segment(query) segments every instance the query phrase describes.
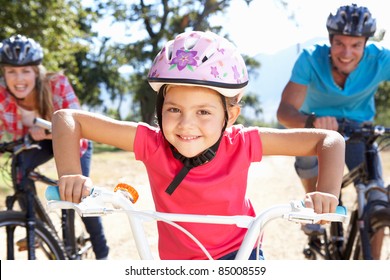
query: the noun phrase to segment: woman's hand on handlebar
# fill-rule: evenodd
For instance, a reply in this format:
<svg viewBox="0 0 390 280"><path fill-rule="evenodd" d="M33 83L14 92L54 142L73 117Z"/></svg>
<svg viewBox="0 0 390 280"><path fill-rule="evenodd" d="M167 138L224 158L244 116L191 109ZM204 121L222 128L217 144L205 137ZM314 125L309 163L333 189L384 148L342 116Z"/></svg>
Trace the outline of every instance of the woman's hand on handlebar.
<svg viewBox="0 0 390 280"><path fill-rule="evenodd" d="M29 133L31 136L33 140L38 141L49 139L52 139L52 137L51 133L48 133L47 130L38 126L35 125L29 128Z"/></svg>
<svg viewBox="0 0 390 280"><path fill-rule="evenodd" d="M89 195L93 187L92 180L88 177L81 175L62 175L58 181L59 190L60 196L62 200L69 201L75 203L80 203L81 199Z"/></svg>

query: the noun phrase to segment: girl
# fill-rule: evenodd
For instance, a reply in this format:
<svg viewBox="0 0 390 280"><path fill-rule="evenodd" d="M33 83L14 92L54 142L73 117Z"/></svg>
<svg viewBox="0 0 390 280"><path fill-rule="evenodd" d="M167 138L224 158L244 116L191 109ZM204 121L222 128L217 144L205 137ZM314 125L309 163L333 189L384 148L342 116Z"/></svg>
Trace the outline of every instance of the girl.
<svg viewBox="0 0 390 280"><path fill-rule="evenodd" d="M89 194L88 188L92 187L91 179L81 175L81 169L78 157L78 140L85 138L115 146L121 149L134 152L136 158L145 164L148 174L156 211L195 214L226 215L255 215L251 202L246 196L247 176L251 162L260 161L263 155L317 155L320 160L321 171L316 192L308 193L305 202L307 207L313 207L317 213L334 211L337 205L344 165L344 139L336 132L321 130L284 130L254 127L247 128L234 124L240 113L239 103L248 82L248 76L245 64L237 49L228 41L214 33L193 31L181 34L167 43L155 59L148 76L148 81L157 94L156 111L159 128L142 123L118 121L99 115L76 110L58 110L53 117L53 136L55 159L59 177L60 197L65 200L79 202L81 197ZM204 225L185 223L184 227L203 243L214 259L233 259L247 230L227 225ZM160 259L206 259L205 255L193 242L173 227L160 222L158 226ZM256 255L254 250L251 259Z"/></svg>

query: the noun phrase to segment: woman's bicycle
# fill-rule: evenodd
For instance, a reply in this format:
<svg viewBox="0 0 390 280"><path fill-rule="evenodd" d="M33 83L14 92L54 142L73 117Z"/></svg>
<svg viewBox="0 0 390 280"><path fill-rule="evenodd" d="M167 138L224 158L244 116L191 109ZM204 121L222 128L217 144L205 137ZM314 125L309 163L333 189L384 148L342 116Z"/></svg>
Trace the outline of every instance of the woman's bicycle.
<svg viewBox="0 0 390 280"><path fill-rule="evenodd" d="M7 153L10 155L1 169L10 177L12 182L12 188L14 192L6 197L6 210L0 212L0 259L27 259L31 260L36 259L80 259L85 256L91 251L92 246L89 240L85 235L83 230L76 232L76 225L75 214L73 210L62 210L55 214L60 216L58 220L52 215L48 214L37 193L36 183L40 182L46 185L56 185L57 181L46 176L40 173L36 170L31 171L27 174L21 175L20 167L22 163L22 152L31 149L40 149L39 144L32 139L29 135L15 141L0 143L0 154ZM36 119L36 124L48 130L51 130L51 123L41 119ZM16 203L23 200L24 205L23 210L16 209ZM33 186L24 183L25 175L34 182Z"/></svg>
<svg viewBox="0 0 390 280"><path fill-rule="evenodd" d="M375 155L390 145L390 129L379 125L366 124L359 128L350 128L344 135L349 135L346 141L364 141L366 149L365 161L344 176L342 184L342 194L346 187L354 184L356 192L356 200L354 203L349 222L345 229L341 223L332 222L328 228L323 228L310 234L307 246L303 251L304 255L307 259L316 259L318 258L332 260L364 259L366 260L373 259L372 248L376 246L381 255L376 258L390 260L390 185L384 188L379 186L375 178L378 178L376 169L374 163ZM367 199L375 194L381 194L382 199ZM380 245L377 242L378 235L383 235L383 240ZM374 149L372 145L377 145L379 149Z"/></svg>
<svg viewBox="0 0 390 280"><path fill-rule="evenodd" d="M207 250L198 239L178 223L198 223L227 224L248 229L246 235L236 256L235 260L247 260L253 249L257 247L257 256L259 254L264 227L269 222L277 218L282 218L292 222L307 223L316 223L322 220L327 221L343 222L347 219L346 208L342 206L338 206L336 213L315 214L312 208L305 208L302 201L292 201L288 204L277 205L264 210L255 217L242 215L232 216L203 215L172 213L164 213L151 210L141 210L137 209L132 205L138 200L138 194L136 190L128 185L121 183L113 191L101 188L94 188L89 196L84 198L80 204L64 201L60 201L58 187L52 186L47 188L46 193L48 211L53 211L57 209L74 209L81 217L98 216L115 213L126 213L140 259L145 260L153 260L154 258L146 235L144 229L144 223L150 221L155 221L164 222L178 229L188 236L203 252L206 259L213 259Z"/></svg>

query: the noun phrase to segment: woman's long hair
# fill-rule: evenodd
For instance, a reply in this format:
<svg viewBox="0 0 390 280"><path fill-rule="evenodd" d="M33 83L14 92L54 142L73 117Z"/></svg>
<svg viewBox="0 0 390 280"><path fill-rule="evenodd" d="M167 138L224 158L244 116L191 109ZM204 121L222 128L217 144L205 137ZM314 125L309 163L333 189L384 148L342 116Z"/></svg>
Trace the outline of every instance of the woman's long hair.
<svg viewBox="0 0 390 280"><path fill-rule="evenodd" d="M43 65L39 65L37 66L33 66L34 70L37 74L36 85L36 98L37 110L40 116L46 120L51 121L52 116L54 112L53 100L52 91L52 81L58 78L59 73L48 73Z"/></svg>

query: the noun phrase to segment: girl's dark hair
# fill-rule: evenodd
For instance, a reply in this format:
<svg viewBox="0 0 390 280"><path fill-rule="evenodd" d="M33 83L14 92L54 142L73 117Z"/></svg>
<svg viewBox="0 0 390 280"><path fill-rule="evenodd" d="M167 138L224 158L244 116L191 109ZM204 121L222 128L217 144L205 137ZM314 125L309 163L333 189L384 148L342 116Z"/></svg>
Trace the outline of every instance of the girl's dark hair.
<svg viewBox="0 0 390 280"><path fill-rule="evenodd" d="M155 107L155 112L157 120L157 123L162 133L163 133L162 124L162 109L165 98L166 91L169 85L165 84L159 89L159 90L157 94L156 106ZM238 101L238 97L239 95L232 97L226 97L221 94L219 94L222 100L222 102L225 112L225 125L223 130L225 130L228 119L228 108L231 107L236 106L240 106L240 104Z"/></svg>
<svg viewBox="0 0 390 280"><path fill-rule="evenodd" d="M162 125L162 109L165 97L165 93L167 86L168 85L163 85L159 90L157 94L156 106L155 107L156 115L157 119L157 123L163 134Z"/></svg>

